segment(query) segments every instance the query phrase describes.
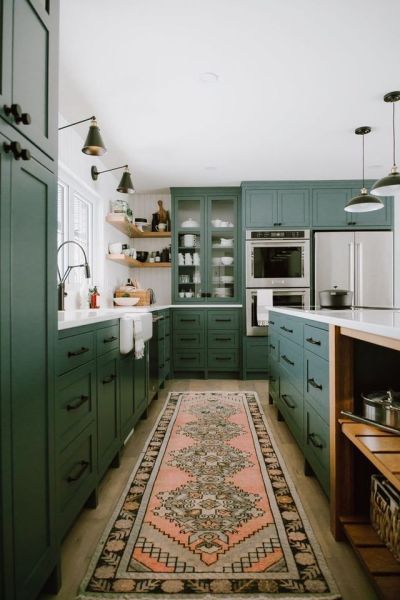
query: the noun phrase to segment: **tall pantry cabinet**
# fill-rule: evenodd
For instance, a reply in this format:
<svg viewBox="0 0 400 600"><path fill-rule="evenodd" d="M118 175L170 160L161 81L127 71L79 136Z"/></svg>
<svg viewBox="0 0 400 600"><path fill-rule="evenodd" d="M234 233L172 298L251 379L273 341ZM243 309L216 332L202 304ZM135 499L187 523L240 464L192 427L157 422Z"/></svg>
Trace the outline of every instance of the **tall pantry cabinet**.
<svg viewBox="0 0 400 600"><path fill-rule="evenodd" d="M47 581L57 583L58 550L55 532L54 423L54 359L57 322L56 275L57 122L58 0L0 0L0 277L0 424L0 597L9 600L33 600Z"/></svg>

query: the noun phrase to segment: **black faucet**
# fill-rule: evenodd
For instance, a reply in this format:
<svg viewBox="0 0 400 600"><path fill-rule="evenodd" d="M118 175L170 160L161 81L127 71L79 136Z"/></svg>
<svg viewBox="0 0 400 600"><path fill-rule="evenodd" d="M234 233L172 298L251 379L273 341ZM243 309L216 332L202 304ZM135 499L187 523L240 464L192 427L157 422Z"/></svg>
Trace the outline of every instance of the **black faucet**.
<svg viewBox="0 0 400 600"><path fill-rule="evenodd" d="M68 266L62 278L60 272L58 265L57 268L58 276L60 280L58 286L58 310L65 310L64 301L65 297L67 294L65 291L65 282L70 273L73 268L80 267L84 267L86 279L90 279L91 275L90 267L88 263L87 257L84 249L79 243L73 240L68 240L59 245L57 252L57 256L58 258L58 253L63 246L67 244L75 244L82 250L85 260L84 264Z"/></svg>

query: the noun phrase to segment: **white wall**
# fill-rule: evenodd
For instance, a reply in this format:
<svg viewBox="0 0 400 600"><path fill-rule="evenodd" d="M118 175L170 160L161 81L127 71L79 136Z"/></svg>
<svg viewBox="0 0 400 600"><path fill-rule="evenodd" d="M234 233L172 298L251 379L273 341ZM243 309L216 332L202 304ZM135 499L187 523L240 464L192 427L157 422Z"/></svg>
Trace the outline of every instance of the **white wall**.
<svg viewBox="0 0 400 600"><path fill-rule="evenodd" d="M123 172L123 170L102 174L95 183L90 174L91 166L95 165L99 171L106 169L100 158L86 155L81 151L89 126L89 122L59 131L59 160L60 174L65 174L74 180L84 193L85 191L97 201L97 217L94 223L94 246L92 270L92 285L96 285L100 292L100 307L113 307L112 299L115 288L125 283L128 277L133 277L139 280L143 288L150 287L154 289L157 302L169 303L171 298L171 269L131 269L111 262L106 259L109 243L119 241L144 250L160 250L171 242L168 238L157 240L132 240L104 221L113 201L118 198L127 199L135 217L146 217L151 221L152 213L158 210L157 200L162 199L166 209L170 210L170 196L166 194L137 194L131 195L118 193L116 189ZM65 302L66 310L88 307L88 289L89 285L86 281L80 285L74 284L66 284L67 296ZM60 114L59 127L68 124ZM134 165L130 164L132 179L135 186Z"/></svg>

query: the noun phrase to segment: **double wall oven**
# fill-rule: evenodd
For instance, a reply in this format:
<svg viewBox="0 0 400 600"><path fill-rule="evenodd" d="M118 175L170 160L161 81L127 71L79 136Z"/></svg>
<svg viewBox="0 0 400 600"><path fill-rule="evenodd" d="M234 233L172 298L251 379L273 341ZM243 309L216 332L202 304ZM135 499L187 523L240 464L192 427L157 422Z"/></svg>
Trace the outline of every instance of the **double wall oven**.
<svg viewBox="0 0 400 600"><path fill-rule="evenodd" d="M246 232L246 329L247 335L267 335L268 328L264 323L264 317L260 324L260 312L259 299L263 297L258 290L271 290L271 294L263 295L269 298L270 306L286 306L309 307L310 301L310 230L258 230ZM265 316L265 306L262 312Z"/></svg>

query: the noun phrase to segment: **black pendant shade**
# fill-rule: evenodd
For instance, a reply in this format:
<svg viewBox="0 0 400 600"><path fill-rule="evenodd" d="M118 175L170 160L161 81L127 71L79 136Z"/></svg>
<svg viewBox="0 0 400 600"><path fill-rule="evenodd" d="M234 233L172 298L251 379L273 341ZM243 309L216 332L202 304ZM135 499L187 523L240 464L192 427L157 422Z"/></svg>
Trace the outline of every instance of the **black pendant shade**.
<svg viewBox="0 0 400 600"><path fill-rule="evenodd" d="M393 147L393 165L390 174L380 179L372 186L371 191L374 195L381 196L391 196L400 192L400 176L396 162L396 158L395 154L396 149L395 126L395 103L400 100L400 91L396 91L385 94L384 101L392 103L392 125Z"/></svg>
<svg viewBox="0 0 400 600"><path fill-rule="evenodd" d="M364 182L364 167L365 163L364 158L364 136L371 132L371 127L367 126L355 128L355 135L362 135L362 176L363 182L360 194L350 200L347 204L344 209L347 212L357 213L374 211L383 208L384 205L379 198L368 193L368 191L365 187Z"/></svg>
<svg viewBox="0 0 400 600"><path fill-rule="evenodd" d="M132 181L130 172L127 165L123 165L118 167L99 172L95 166L92 166L91 171L92 180L97 181L99 174L116 170L124 168L125 170L122 176L119 184L116 190L121 193L127 193L131 194L135 193L135 189L134 189Z"/></svg>
<svg viewBox="0 0 400 600"><path fill-rule="evenodd" d="M95 119L92 119L89 129L88 134L83 147L82 150L83 153L90 155L100 156L105 154L107 150L101 136L99 128Z"/></svg>

